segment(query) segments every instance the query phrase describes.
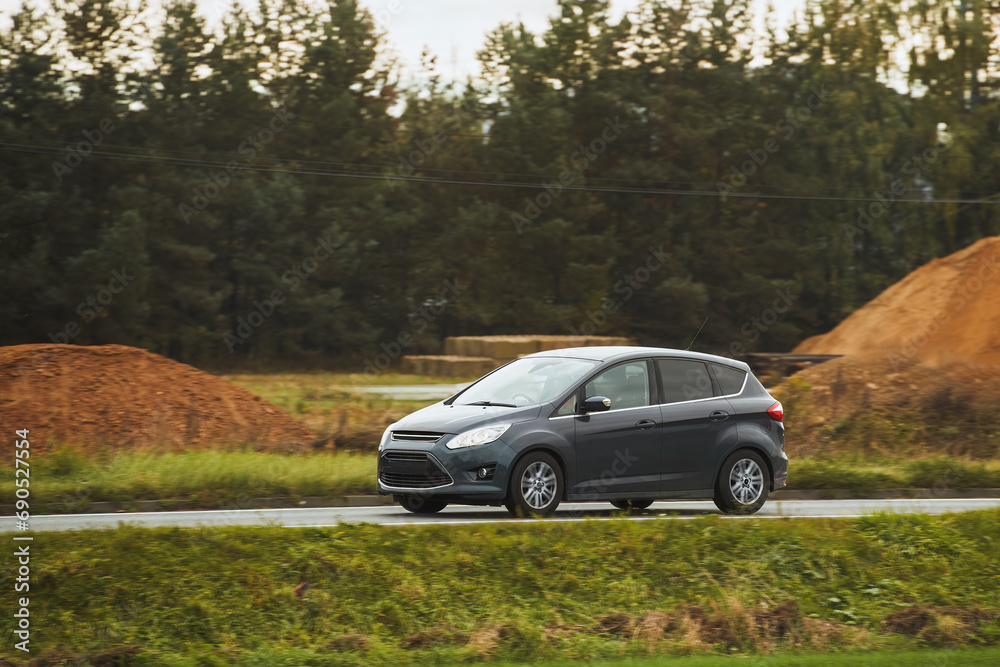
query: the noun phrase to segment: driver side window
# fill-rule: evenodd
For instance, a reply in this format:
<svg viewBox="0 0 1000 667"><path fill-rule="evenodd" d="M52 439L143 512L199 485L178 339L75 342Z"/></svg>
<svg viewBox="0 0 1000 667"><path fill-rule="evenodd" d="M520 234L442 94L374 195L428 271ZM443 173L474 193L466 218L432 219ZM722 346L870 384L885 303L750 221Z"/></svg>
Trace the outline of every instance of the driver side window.
<svg viewBox="0 0 1000 667"><path fill-rule="evenodd" d="M648 368L645 361L624 363L607 370L588 382L585 387L585 393L587 397L599 395L611 399L611 410L641 407L650 405Z"/></svg>

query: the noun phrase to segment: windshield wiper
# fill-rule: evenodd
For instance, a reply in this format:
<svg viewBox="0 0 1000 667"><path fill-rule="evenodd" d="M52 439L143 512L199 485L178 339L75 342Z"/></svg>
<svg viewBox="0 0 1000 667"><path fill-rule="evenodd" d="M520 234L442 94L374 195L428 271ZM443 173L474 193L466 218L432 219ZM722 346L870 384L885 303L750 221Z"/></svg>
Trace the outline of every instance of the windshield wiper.
<svg viewBox="0 0 1000 667"><path fill-rule="evenodd" d="M499 402L495 402L483 400L467 404L466 405L476 406L499 407L507 407L514 408L519 406L514 404Z"/></svg>

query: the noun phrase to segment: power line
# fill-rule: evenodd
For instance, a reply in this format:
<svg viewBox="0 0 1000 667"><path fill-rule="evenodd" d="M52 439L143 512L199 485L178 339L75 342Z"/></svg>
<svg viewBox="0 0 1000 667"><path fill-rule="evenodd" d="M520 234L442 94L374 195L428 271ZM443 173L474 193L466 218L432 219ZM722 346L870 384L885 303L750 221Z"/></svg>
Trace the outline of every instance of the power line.
<svg viewBox="0 0 1000 667"><path fill-rule="evenodd" d="M264 162L272 166L279 166L281 162L293 162L299 164L378 170L380 174L386 175L385 169L392 171L398 168L398 164L346 162L319 160L270 158L265 156L255 156L255 161ZM661 186L700 186L717 187L717 182L643 179L601 176L587 176L587 182L644 184L645 189L665 190ZM465 174L482 176L554 179L554 175L550 173L545 174L518 172L508 172L447 168L436 168L411 165L414 172L448 174ZM165 153L191 157L198 162L205 157L218 157L230 162L235 156L228 154L175 150L159 148L127 146L102 142L101 146L130 151L144 151L148 153ZM0 140L0 145L27 149L60 150L53 147L16 143L5 143ZM25 137L31 141L65 145L65 141L40 138ZM811 189L815 191L819 190L835 193L845 188L839 187L827 187L812 185ZM763 197L761 190L772 190L781 187L777 185L757 184L758 198ZM993 195L994 191L977 191L967 190L971 195L975 193ZM406 180L400 175L386 176L396 180ZM157 158L161 156L154 155L138 157ZM979 200L961 200L977 202ZM123 154L107 153L114 155Z"/></svg>
<svg viewBox="0 0 1000 667"><path fill-rule="evenodd" d="M886 198L818 195L802 195L731 192L642 188L620 188L576 186L553 183L538 183L466 180L338 171L311 170L291 167L278 168L246 164L240 166L240 170L267 173L407 182L448 185L546 190L550 191L554 189L589 193L626 194L658 196L696 196L717 198L760 199L814 201L860 202L886 202ZM95 150L85 157L144 164L227 170L227 163L167 158L155 158ZM932 198L910 199L896 198L891 202L926 204L1000 204L1000 200L986 198L975 200L948 198ZM42 147L23 147L16 145L0 143L0 151L55 156L64 156L63 151Z"/></svg>

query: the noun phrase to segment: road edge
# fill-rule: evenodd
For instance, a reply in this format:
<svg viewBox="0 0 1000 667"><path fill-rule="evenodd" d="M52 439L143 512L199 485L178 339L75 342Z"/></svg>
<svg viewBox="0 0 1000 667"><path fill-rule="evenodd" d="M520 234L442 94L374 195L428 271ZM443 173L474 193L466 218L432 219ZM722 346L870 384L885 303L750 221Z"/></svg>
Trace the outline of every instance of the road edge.
<svg viewBox="0 0 1000 667"><path fill-rule="evenodd" d="M39 504L36 512L40 514L125 513L136 512L210 510L305 508L382 506L394 504L391 497L371 494L360 495L260 498L248 498L220 504L195 503L185 499L144 500L123 502L97 501L86 503L75 503L71 506L63 504ZM995 498L1000 497L1000 488L968 488L964 489L912 488L908 489L876 489L864 493L851 489L821 489L781 490L770 494L769 501L796 500L844 500L923 499L948 499ZM14 505L0 505L4 516L13 516L15 509Z"/></svg>

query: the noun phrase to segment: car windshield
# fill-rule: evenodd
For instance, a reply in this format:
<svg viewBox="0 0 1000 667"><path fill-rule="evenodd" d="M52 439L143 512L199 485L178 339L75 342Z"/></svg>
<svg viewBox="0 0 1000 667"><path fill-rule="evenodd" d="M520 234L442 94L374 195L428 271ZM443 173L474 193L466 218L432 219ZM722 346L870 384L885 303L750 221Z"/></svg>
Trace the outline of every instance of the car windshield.
<svg viewBox="0 0 1000 667"><path fill-rule="evenodd" d="M519 407L543 403L553 400L577 382L598 365L598 361L560 357L526 357L517 360L476 382L456 399L455 405L504 405L510 407Z"/></svg>

